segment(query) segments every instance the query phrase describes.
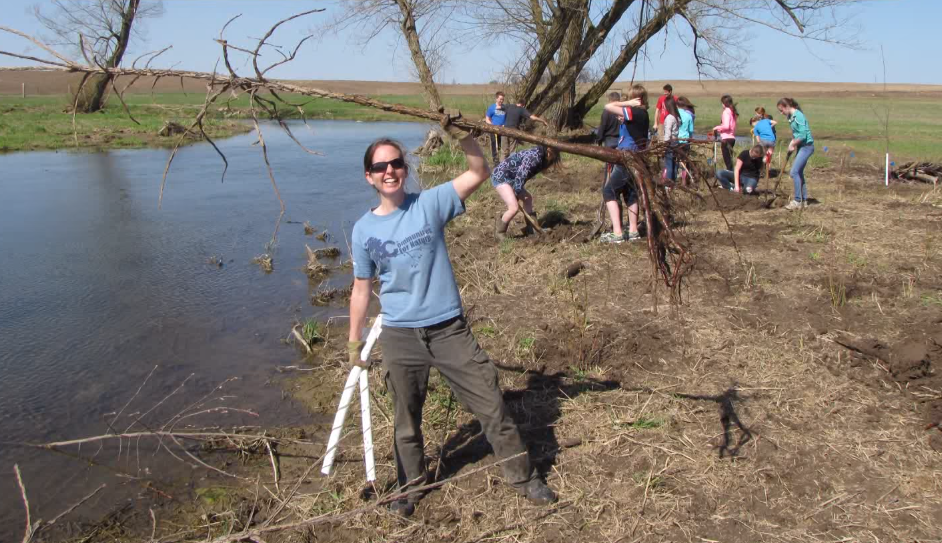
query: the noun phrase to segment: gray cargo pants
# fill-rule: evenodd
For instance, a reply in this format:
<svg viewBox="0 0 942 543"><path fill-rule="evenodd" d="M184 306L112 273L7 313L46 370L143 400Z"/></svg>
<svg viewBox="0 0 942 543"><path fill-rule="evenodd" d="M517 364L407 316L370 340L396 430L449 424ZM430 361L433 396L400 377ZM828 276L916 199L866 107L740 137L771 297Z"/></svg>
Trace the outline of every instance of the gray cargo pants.
<svg viewBox="0 0 942 543"><path fill-rule="evenodd" d="M504 403L498 380L497 370L486 353L477 343L463 317L457 317L429 327L419 328L384 327L379 338L384 360L384 381L393 398L394 410L394 450L399 486L403 491L426 484L426 469L423 434L421 428L422 410L426 397L430 368L434 366L448 382L460 403L480 421L486 437L499 459L523 454L502 464L505 481L517 488L522 487L535 476L522 439Z"/></svg>

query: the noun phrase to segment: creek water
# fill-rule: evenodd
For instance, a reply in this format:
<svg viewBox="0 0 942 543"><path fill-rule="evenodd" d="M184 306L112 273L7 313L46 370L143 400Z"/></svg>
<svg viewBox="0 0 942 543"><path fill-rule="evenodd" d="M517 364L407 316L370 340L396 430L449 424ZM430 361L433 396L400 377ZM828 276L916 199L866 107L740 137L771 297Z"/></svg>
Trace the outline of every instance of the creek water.
<svg viewBox="0 0 942 543"><path fill-rule="evenodd" d="M428 127L414 123L368 123L326 121L292 125L294 135L307 147L325 154L316 157L299 148L274 124L262 125L274 174L287 209L278 232L273 273L264 273L251 259L264 252L274 230L279 209L254 132L216 142L230 161L224 183L219 182L224 163L207 142L180 149L168 174L161 210L157 208L161 176L170 150L123 150L103 152L27 152L0 156L0 442L40 442L107 434L115 413L127 405L114 429L123 430L138 416L148 425L159 425L230 378L207 409L226 406L256 412L216 411L187 420L193 424L281 426L307 421L311 415L284 396L275 367L297 363L298 351L282 342L296 320L342 312L341 308L313 308L309 296L318 287L304 275L305 243L313 248L334 245L346 252L344 235L376 199L362 175L362 152L380 134L398 139L411 149L421 144ZM90 505L103 511L122 487L127 500L144 493L138 484L65 456L4 444L0 446L0 541L22 537L24 514L12 466L20 464L34 518L50 519L103 481L110 487ZM184 463L155 460L153 442L130 453L126 443L123 458L111 447L101 461L136 475L156 461L162 470L191 471ZM327 244L303 233L303 221L332 234ZM330 279L338 285L350 282L342 273ZM92 443L80 451L90 457L98 448Z"/></svg>

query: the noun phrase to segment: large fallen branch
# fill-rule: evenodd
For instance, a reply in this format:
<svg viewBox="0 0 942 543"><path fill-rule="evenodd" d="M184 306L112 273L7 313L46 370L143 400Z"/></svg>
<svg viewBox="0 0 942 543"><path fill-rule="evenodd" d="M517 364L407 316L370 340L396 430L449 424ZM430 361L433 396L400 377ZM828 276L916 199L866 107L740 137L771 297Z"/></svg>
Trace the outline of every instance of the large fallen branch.
<svg viewBox="0 0 942 543"><path fill-rule="evenodd" d="M288 107L303 114L303 104L292 101L297 97L322 98L344 102L439 123L446 118L445 112L388 103L365 96L340 93L266 78L265 74L274 67L293 60L306 37L287 55L276 48L282 59L263 69L258 64L261 50L277 28L289 20L324 10L310 10L279 21L268 30L253 49L233 46L223 36L225 29L236 17L227 22L216 41L222 46L222 57L227 74L144 67L112 68L82 63L68 59L34 37L4 26L0 29L29 40L53 55L57 60L47 60L0 50L0 55L41 63L35 70L83 74L83 83L89 76L105 74L115 77L153 77L155 82L161 78L186 78L206 81L207 95L203 106L194 119L188 131L198 130L212 145L227 167L228 163L224 155L203 130L203 121L212 105L227 92L233 97L243 92L250 97L252 116L272 185L281 208L272 239L273 243L285 209L268 159L267 148L258 121L258 109L263 110L271 119L276 119L292 140L308 152L290 132L278 105ZM664 154L668 147L662 144L653 144L643 152L632 152L571 142L509 128L459 118L450 120L453 125L473 133L487 133L509 137L613 164L621 164L632 173L647 226L647 247L655 272L674 293L678 295L682 278L692 261L690 253L674 234L671 225L671 199L655 180L659 178L660 166L651 167L651 163ZM230 50L250 55L254 77L240 76L232 67L229 56ZM184 142L185 133L177 141L166 165L160 191L161 197L168 172L177 150ZM0 71L19 71L21 67L0 67Z"/></svg>

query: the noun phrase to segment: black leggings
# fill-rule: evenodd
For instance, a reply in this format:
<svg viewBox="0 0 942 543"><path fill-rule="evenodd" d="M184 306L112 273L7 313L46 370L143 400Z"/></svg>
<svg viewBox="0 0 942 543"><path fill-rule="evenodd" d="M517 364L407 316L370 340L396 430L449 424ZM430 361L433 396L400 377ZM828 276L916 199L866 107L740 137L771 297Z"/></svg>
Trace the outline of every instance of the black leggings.
<svg viewBox="0 0 942 543"><path fill-rule="evenodd" d="M733 149L735 145L735 140L733 137L728 139L723 139L721 144L722 150L722 154L725 165L727 170L734 170L733 155Z"/></svg>

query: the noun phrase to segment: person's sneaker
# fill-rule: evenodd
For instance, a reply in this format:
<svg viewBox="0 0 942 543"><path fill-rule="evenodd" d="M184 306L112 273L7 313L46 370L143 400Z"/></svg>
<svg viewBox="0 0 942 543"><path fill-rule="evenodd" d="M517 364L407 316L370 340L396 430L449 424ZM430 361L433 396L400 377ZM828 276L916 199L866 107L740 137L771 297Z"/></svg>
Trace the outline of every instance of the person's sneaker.
<svg viewBox="0 0 942 543"><path fill-rule="evenodd" d="M526 498L530 503L537 505L548 505L557 502L557 494L539 479L534 479L519 490Z"/></svg>
<svg viewBox="0 0 942 543"><path fill-rule="evenodd" d="M640 240L641 236L639 232L625 232L623 235L623 239L630 242Z"/></svg>
<svg viewBox="0 0 942 543"><path fill-rule="evenodd" d="M621 235L618 235L612 232L606 232L601 235L600 240L601 243L610 243L619 244L623 242L625 238Z"/></svg>
<svg viewBox="0 0 942 543"><path fill-rule="evenodd" d="M791 211L801 209L805 207L805 203L796 200L792 200L786 205L784 209Z"/></svg>
<svg viewBox="0 0 942 543"><path fill-rule="evenodd" d="M404 518L407 518L413 515L415 511L415 505L407 500L403 499L392 502L389 505L390 512Z"/></svg>

